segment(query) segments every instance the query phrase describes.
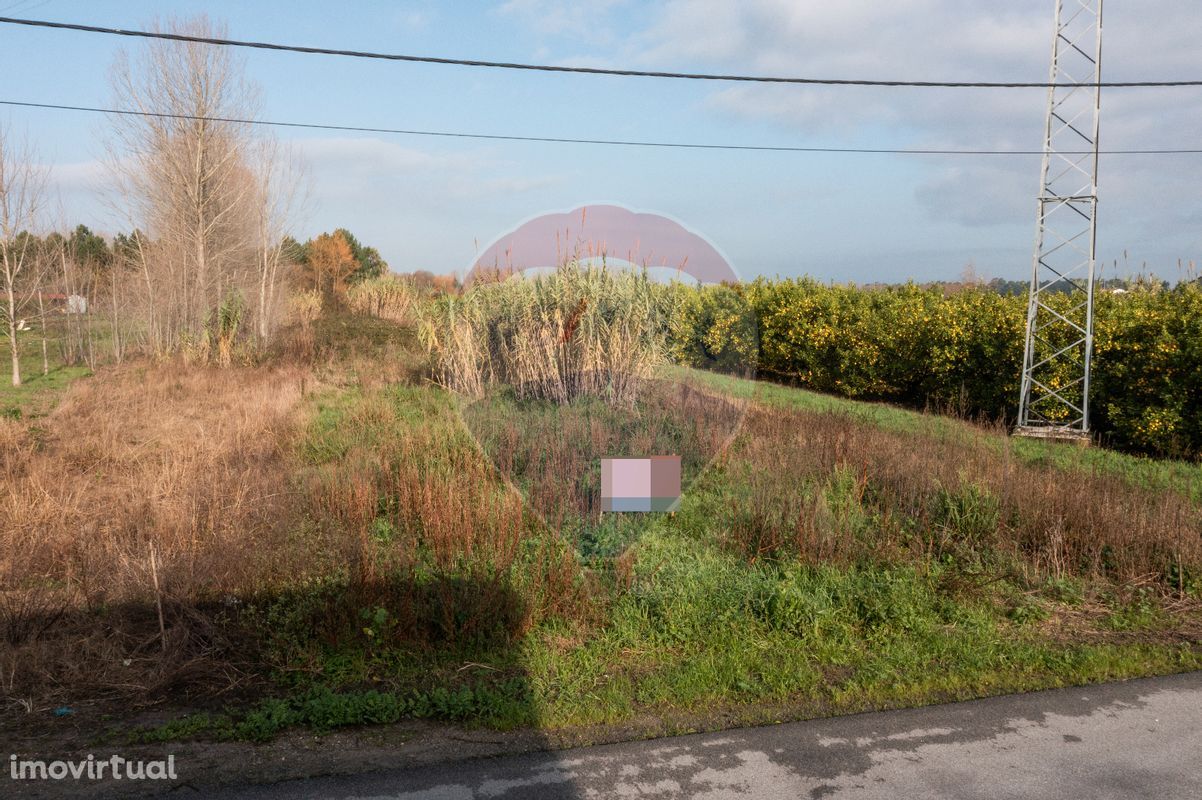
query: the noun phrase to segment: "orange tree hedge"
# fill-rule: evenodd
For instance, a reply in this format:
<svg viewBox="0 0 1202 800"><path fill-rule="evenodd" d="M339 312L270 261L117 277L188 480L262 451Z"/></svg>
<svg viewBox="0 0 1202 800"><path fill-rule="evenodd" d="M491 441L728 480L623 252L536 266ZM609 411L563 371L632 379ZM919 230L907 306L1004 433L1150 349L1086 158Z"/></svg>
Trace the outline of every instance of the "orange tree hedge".
<svg viewBox="0 0 1202 800"><path fill-rule="evenodd" d="M1005 296L982 287L952 292L914 285L864 288L805 279L761 280L738 286L674 287L678 295L671 329L675 354L682 363L735 372L754 368L762 376L844 396L950 410L967 415L1010 420L1017 409L1026 297ZM1202 283L1195 281L1167 289L1159 285L1141 285L1123 294L1099 293L1095 307L1095 357L1091 404L1095 430L1115 447L1164 456L1197 457L1202 451ZM1068 302L1062 295L1052 302Z"/></svg>

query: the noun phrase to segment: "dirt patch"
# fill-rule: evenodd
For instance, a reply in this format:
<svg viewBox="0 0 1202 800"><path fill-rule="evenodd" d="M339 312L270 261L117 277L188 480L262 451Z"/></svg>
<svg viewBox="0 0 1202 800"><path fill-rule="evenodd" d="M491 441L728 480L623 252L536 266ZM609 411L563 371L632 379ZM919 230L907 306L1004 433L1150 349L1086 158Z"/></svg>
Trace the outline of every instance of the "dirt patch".
<svg viewBox="0 0 1202 800"><path fill-rule="evenodd" d="M1159 608L1158 622L1142 627L1130 629L1116 629L1106 624L1113 612L1108 606L1089 602L1076 606L1057 605L1046 620L1040 622L1040 632L1052 642L1061 644L1160 645L1202 645L1202 603L1189 597L1164 601Z"/></svg>

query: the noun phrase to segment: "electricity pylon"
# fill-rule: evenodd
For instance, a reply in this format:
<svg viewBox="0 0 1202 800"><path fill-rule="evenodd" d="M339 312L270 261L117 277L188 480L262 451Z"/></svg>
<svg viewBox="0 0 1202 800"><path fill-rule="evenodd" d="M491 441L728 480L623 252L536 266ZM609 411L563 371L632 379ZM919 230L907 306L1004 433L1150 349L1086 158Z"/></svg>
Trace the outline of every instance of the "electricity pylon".
<svg viewBox="0 0 1202 800"><path fill-rule="evenodd" d="M1090 370L1092 362L1102 24L1102 0L1056 0L1055 21L1038 213L1037 232L1029 296L1017 434L1059 438L1088 438Z"/></svg>

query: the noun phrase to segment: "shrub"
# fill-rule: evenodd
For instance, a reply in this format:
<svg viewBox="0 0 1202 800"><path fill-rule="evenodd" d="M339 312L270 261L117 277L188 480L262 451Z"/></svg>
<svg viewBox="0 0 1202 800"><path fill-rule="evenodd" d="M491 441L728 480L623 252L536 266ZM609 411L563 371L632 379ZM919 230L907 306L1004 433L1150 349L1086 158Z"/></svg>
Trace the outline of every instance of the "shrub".
<svg viewBox="0 0 1202 800"><path fill-rule="evenodd" d="M669 324L671 357L679 363L720 372L748 375L754 373L759 361L759 337L754 310L742 286L713 285L695 288L676 282L670 289L672 304Z"/></svg>
<svg viewBox="0 0 1202 800"><path fill-rule="evenodd" d="M1095 364L1092 392L1096 426L1118 447L1144 452L1181 457L1202 453L1202 286L1194 281L1166 290L1161 284L1144 284L1124 294L1107 294L1099 297L1096 311Z"/></svg>
<svg viewBox="0 0 1202 800"><path fill-rule="evenodd" d="M320 292L313 290L295 292L289 299L289 316L303 328L307 329L321 314L323 306L323 297Z"/></svg>
<svg viewBox="0 0 1202 800"><path fill-rule="evenodd" d="M983 287L948 293L939 288L913 285L868 288L818 282L810 278L775 280L761 279L742 287L674 287L670 353L679 363L727 372L757 370L764 375L816 390L854 398L887 401L993 420L1012 420L1018 400L1026 310L1025 297L1003 295ZM1091 391L1092 428L1107 441L1123 449L1169 457L1190 457L1202 452L1202 284L1187 281L1171 289L1152 281L1121 294L1102 293L1096 297L1094 363ZM1067 361L1044 376L1053 389L1073 381ZM1039 346L1051 353L1068 344L1065 332L1049 331L1050 340ZM1046 302L1061 312L1076 299L1054 294Z"/></svg>

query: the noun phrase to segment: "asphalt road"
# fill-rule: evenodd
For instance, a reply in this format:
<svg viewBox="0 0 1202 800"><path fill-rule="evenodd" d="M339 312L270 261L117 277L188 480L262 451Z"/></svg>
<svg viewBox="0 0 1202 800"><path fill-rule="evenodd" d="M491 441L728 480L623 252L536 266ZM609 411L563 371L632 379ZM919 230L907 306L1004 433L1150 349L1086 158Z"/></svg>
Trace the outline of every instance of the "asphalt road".
<svg viewBox="0 0 1202 800"><path fill-rule="evenodd" d="M301 798L355 800L544 800L576 798L754 798L760 800L807 798L1089 798L1202 798L1202 672L1175 676L1005 697L910 710L872 713L759 728L387 771L358 776L322 778L203 794L222 800ZM173 796L189 796L183 786Z"/></svg>

